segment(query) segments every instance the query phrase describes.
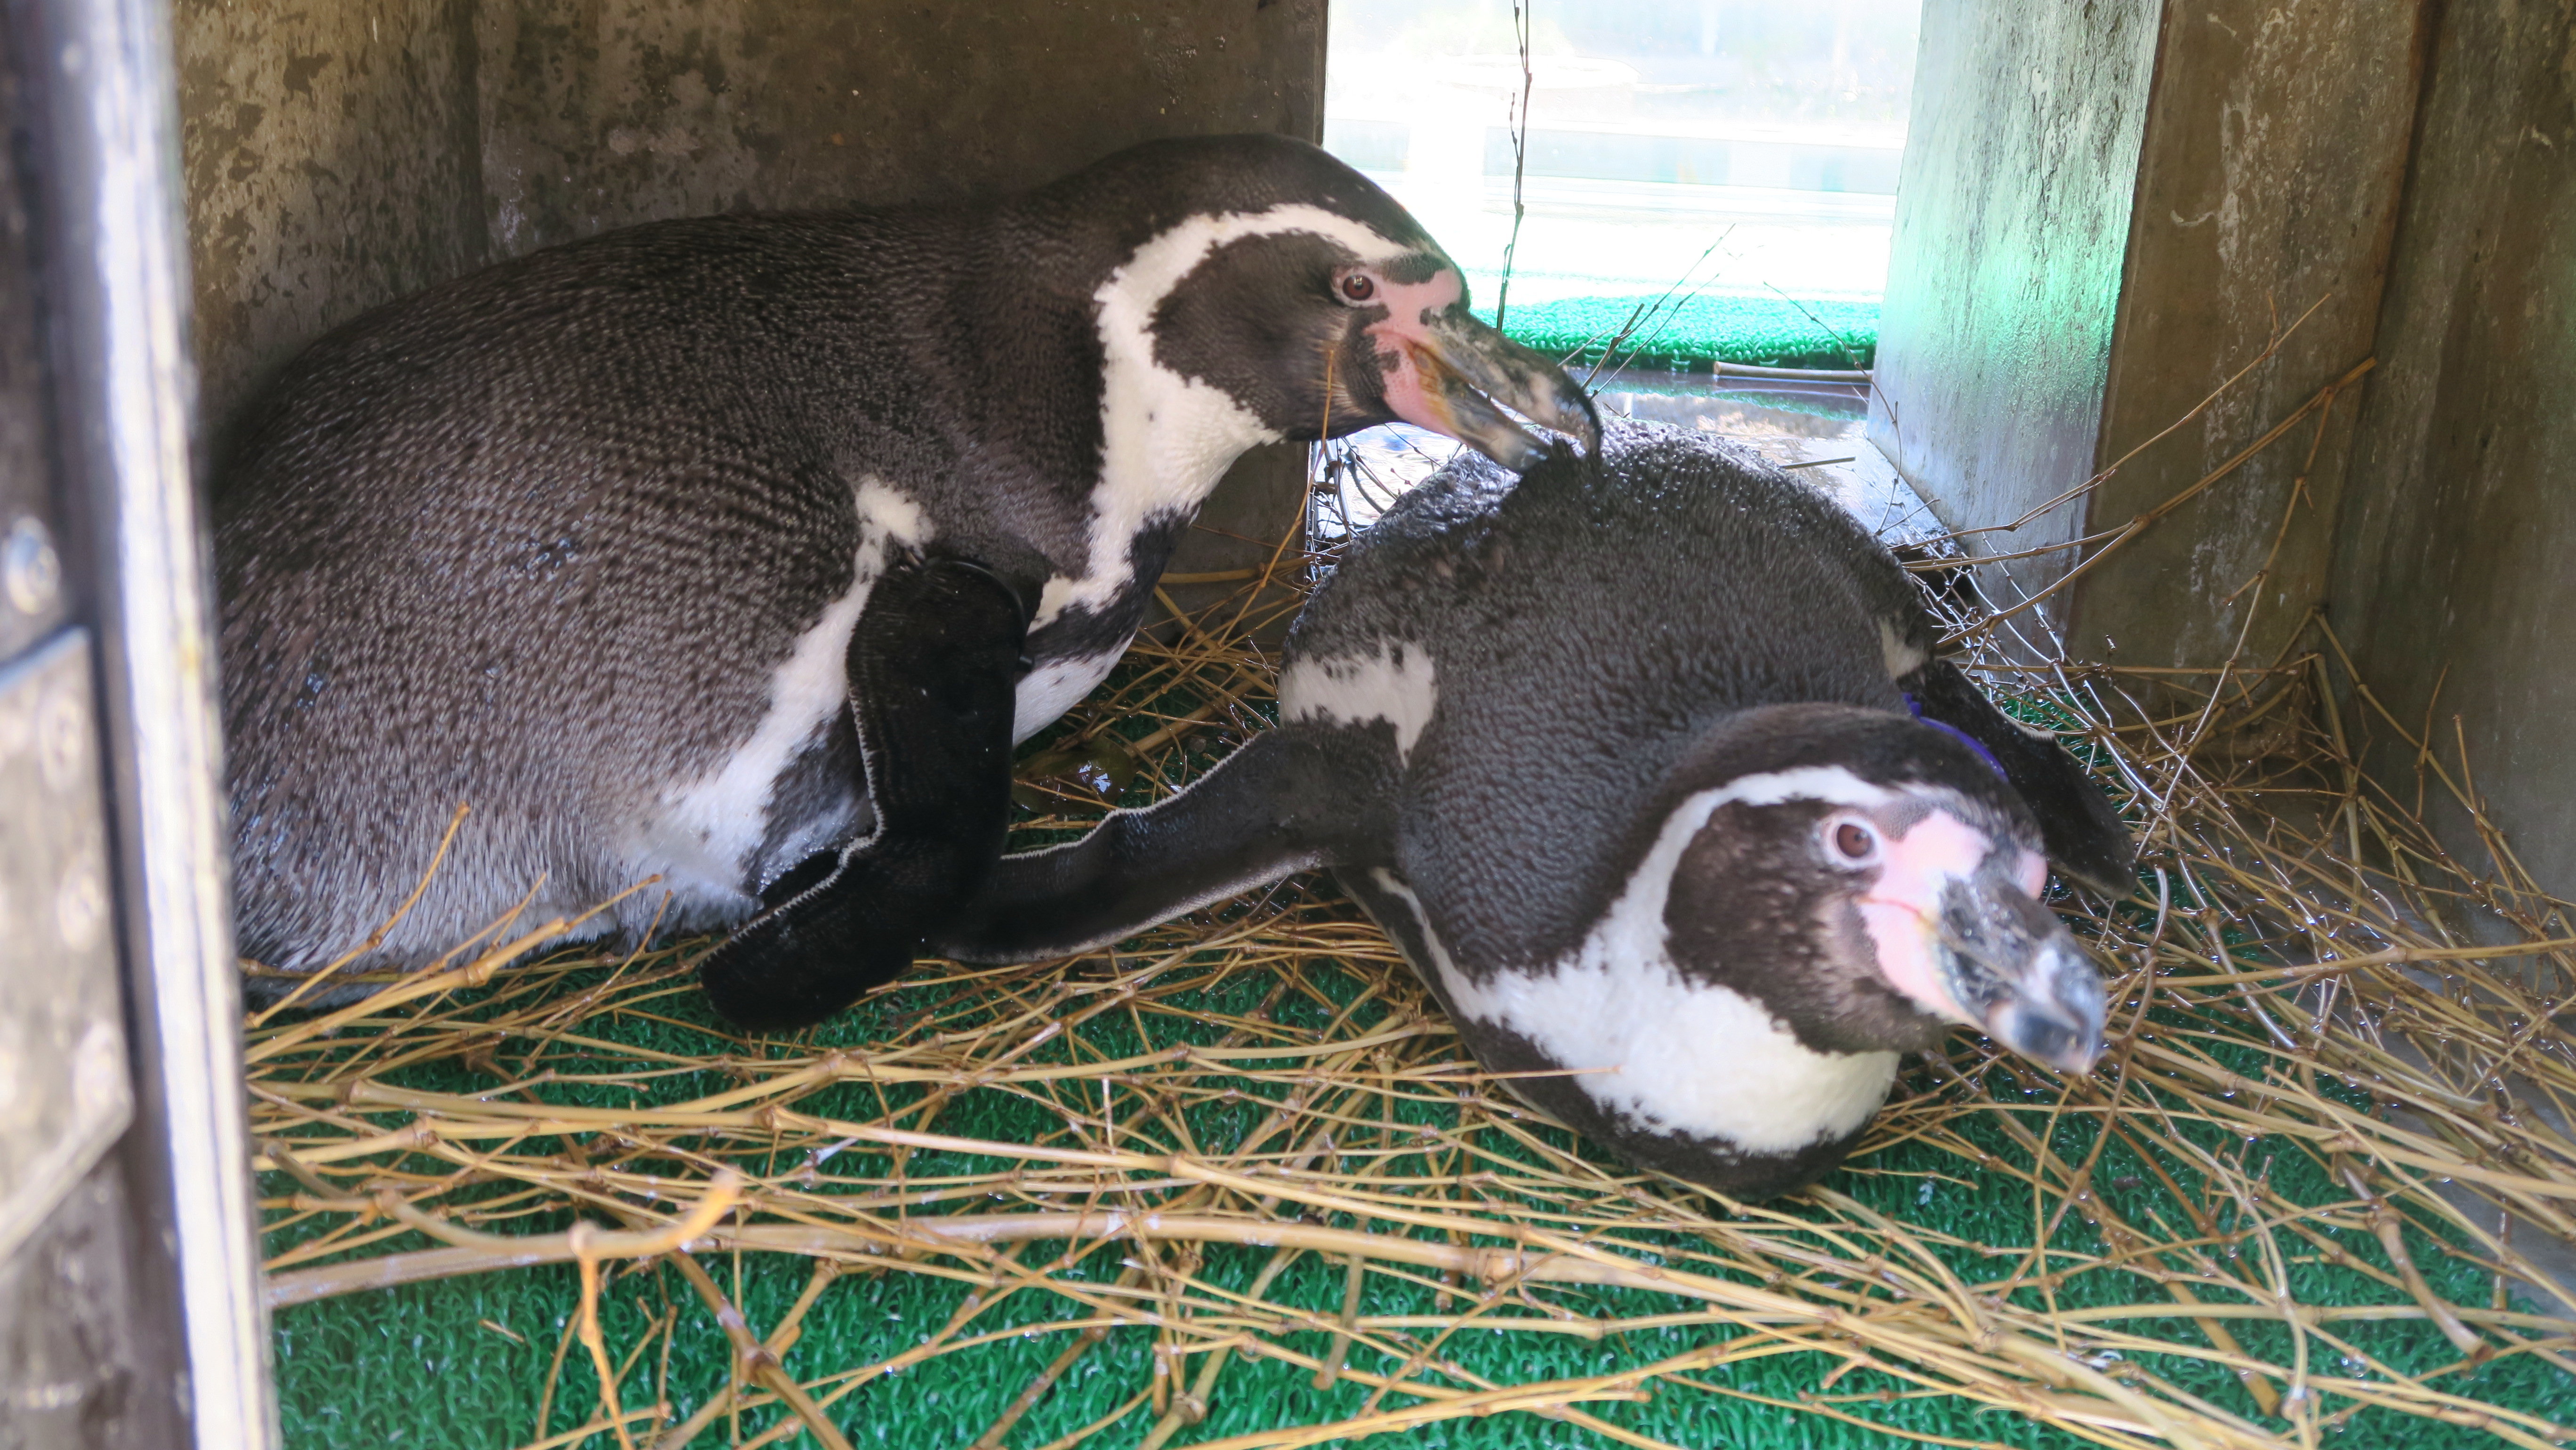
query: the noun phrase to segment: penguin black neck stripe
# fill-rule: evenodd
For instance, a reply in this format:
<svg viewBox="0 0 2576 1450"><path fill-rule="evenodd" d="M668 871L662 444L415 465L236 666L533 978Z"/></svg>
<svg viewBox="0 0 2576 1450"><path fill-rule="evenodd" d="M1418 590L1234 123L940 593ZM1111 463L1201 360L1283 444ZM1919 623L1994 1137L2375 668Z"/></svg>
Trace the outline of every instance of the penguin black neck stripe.
<svg viewBox="0 0 2576 1450"><path fill-rule="evenodd" d="M2106 890L2126 888L2131 848L2116 813L2062 750L2014 725L1945 662L1904 569L1840 509L1749 454L1692 434L1614 423L1597 458L1551 457L1517 479L1471 459L1434 476L1356 540L1293 628L1280 678L1281 722L1169 802L1112 816L1083 841L1002 861L979 898L934 939L949 955L987 963L1073 953L1296 870L1327 866L1405 952L1480 1061L1537 1106L1635 1162L1748 1198L1794 1189L1833 1168L1886 1096L1901 1056L1962 1025L2035 1059L2081 1071L2099 1050L2104 1009L2096 972L2040 899L2048 862Z"/></svg>
<svg viewBox="0 0 2576 1450"><path fill-rule="evenodd" d="M474 810L435 880L363 967L423 962L514 908L570 915L657 876L601 925L613 931L743 925L704 970L721 1009L751 1026L812 1022L901 968L993 863L1007 811L1007 750L1092 688L1124 649L1180 530L1243 449L1401 418L1449 432L1518 467L1543 451L1497 404L1594 444L1591 404L1563 374L1473 319L1456 268L1384 192L1316 148L1274 137L1217 137L1140 146L1035 192L990 207L709 218L643 225L527 256L393 304L333 333L287 367L239 422L213 497L242 949L281 970L308 971L368 937L418 883L457 804Z"/></svg>

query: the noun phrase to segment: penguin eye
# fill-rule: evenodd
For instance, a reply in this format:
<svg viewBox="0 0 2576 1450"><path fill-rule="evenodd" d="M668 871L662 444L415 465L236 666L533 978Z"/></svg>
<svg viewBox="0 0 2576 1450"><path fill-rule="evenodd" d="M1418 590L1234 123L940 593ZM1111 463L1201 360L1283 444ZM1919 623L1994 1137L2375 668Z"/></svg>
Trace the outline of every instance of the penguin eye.
<svg viewBox="0 0 2576 1450"><path fill-rule="evenodd" d="M1374 298L1377 288L1375 280L1364 272L1352 272L1343 276L1339 283L1340 294L1347 301L1354 304L1365 303Z"/></svg>
<svg viewBox="0 0 2576 1450"><path fill-rule="evenodd" d="M1835 816L1827 819L1820 828L1831 856L1845 864L1862 865L1876 860L1880 850L1880 839L1876 830L1866 823L1848 816Z"/></svg>

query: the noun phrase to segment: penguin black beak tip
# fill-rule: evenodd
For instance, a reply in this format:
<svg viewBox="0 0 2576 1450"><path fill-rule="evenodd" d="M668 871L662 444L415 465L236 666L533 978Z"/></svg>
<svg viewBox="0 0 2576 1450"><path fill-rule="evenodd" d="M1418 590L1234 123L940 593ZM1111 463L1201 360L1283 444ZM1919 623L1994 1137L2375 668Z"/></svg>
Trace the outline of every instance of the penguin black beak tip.
<svg viewBox="0 0 2576 1450"><path fill-rule="evenodd" d="M2104 1048L2099 1030L2063 1014L2021 1005L1999 1014L1990 1031L1997 1041L2022 1056L2079 1076L2088 1070Z"/></svg>
<svg viewBox="0 0 2576 1450"><path fill-rule="evenodd" d="M1507 430L1494 430L1473 441L1474 445L1486 452L1500 465L1517 473L1525 473L1551 457L1559 450L1526 430L1514 427Z"/></svg>
<svg viewBox="0 0 2576 1450"><path fill-rule="evenodd" d="M1507 353L1504 359L1510 366L1496 368L1502 378L1489 377L1476 380L1495 398L1541 426L1574 441L1586 457L1599 457L1602 431L1598 410L1590 394L1556 363L1497 334L1495 340Z"/></svg>
<svg viewBox="0 0 2576 1450"><path fill-rule="evenodd" d="M2069 938L2045 943L2028 972L1991 1008L1986 1025L1991 1038L2018 1054L2077 1076L2088 1071L2104 1050L2105 1000L2097 970Z"/></svg>
<svg viewBox="0 0 2576 1450"><path fill-rule="evenodd" d="M1597 410L1592 398L1581 385L1559 371L1554 399L1558 419L1548 425L1576 440L1585 456L1598 459L1601 449L1601 426Z"/></svg>

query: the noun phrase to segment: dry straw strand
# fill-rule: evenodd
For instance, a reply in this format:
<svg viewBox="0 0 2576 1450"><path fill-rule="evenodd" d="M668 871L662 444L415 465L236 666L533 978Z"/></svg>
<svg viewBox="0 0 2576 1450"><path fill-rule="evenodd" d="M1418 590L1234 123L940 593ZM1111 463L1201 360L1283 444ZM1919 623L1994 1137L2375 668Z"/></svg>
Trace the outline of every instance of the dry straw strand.
<svg viewBox="0 0 2576 1450"><path fill-rule="evenodd" d="M273 1304L559 1261L583 1266L582 1341L604 1391L586 1425L527 1443L685 1445L738 1413L743 1445L838 1437L858 1394L911 1366L1041 1332L1062 1340L975 1444L999 1448L1112 1335L1150 1335L1160 1371L1068 1444L1143 1412L1145 1444L1187 1444L1250 1360L1368 1389L1365 1409L1330 1423L1204 1438L1240 1450L1333 1442L1497 1413L1540 1413L1619 1444L1658 1445L1622 1408L1679 1397L1873 1425L1886 1405L1952 1395L2106 1446L2306 1447L2366 1414L2397 1414L2534 1448L2564 1443L2567 1427L2462 1390L2460 1377L2519 1358L2576 1369L2576 1304L2530 1249L2576 1230L2576 1046L2567 1036L2576 925L2493 832L2454 738L2386 710L2319 620L2283 658L2182 672L2034 662L2002 617L1947 621L1987 686L2086 754L2135 823L2149 887L2124 902L2060 898L2112 981L2114 1050L2095 1075L2069 1081L1961 1035L1913 1069L1846 1176L1784 1202L1743 1206L1613 1166L1523 1106L1465 1053L1382 935L1316 882L1294 882L1079 961L1000 969L921 963L852 1043L728 1038L697 1011L689 968L704 943L510 962L567 924L501 925L454 958L348 1007L251 1021L252 1111L269 1185ZM1197 618L1153 637L1055 739L1125 753L1139 798L1172 790L1267 720L1274 665L1244 634L1310 561L1284 552ZM815 1362L799 1328L854 1270L946 1279L967 1293L949 1322L876 1364ZM622 1410L614 1392L656 1336L701 1311L721 1324L745 1367L738 1396ZM1459 1349L1469 1334L1633 1346L1614 1371L1529 1382L1499 1381ZM596 1310L609 1259L650 1253L693 1288L633 1344L607 1343ZM793 1310L763 1336L699 1259L715 1253L803 1259L813 1270ZM1921 1206L2010 1186L2021 1243L1981 1242ZM1105 806L1095 779L1038 778L1029 840L1081 826ZM2389 1324L2426 1325L2454 1359L2409 1369L2372 1347ZM1796 1353L1816 1356L1816 1383L1787 1397L1727 1377ZM2461 860L2423 822L2428 795L2471 822L2485 859ZM2420 781L2381 780L2362 767L2376 739L2410 752ZM1319 1310L1282 1294L1300 1264L1347 1289ZM630 1041L667 1029L706 1052Z"/></svg>

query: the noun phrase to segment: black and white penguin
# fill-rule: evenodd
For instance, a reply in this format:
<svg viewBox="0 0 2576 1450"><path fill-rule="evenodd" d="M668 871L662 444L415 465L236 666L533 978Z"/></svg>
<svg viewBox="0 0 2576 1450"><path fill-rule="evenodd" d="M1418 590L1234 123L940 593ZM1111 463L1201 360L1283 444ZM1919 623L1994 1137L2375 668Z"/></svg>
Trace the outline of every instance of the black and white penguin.
<svg viewBox="0 0 2576 1450"><path fill-rule="evenodd" d="M1701 435L1612 423L1597 461L1560 454L1517 478L1471 458L1434 476L1358 538L1291 630L1279 688L1280 722L1167 802L1112 816L1080 842L1005 859L984 894L935 944L954 958L991 963L1071 954L1297 870L1326 867L1393 937L1488 1070L1515 1073L1523 1097L1630 1160L1749 1199L1808 1184L1837 1163L1889 1092L1900 1058L1962 1023L2031 1058L2081 1071L2100 1050L2105 1002L2094 967L2042 901L2046 856L2105 890L2129 889L2133 850L2112 806L2060 748L2012 723L1934 651L1935 634L1902 567L1842 509L1748 452Z"/></svg>
<svg viewBox="0 0 2576 1450"><path fill-rule="evenodd" d="M422 880L457 805L472 809L428 889L358 965L404 966L435 958L522 903L521 928L659 878L593 923L600 932L743 926L702 971L722 1012L761 1028L815 1022L897 971L1002 852L1010 749L1090 691L1123 651L1178 536L1227 467L1247 448L1402 419L1455 436L1515 467L1541 446L1494 404L1590 441L1598 429L1587 397L1557 369L1474 319L1459 270L1391 197L1317 148L1269 136L1152 142L1019 198L983 207L715 217L643 225L536 253L394 303L334 332L293 361L244 415L213 492L240 947L270 967L309 972L368 939Z"/></svg>

